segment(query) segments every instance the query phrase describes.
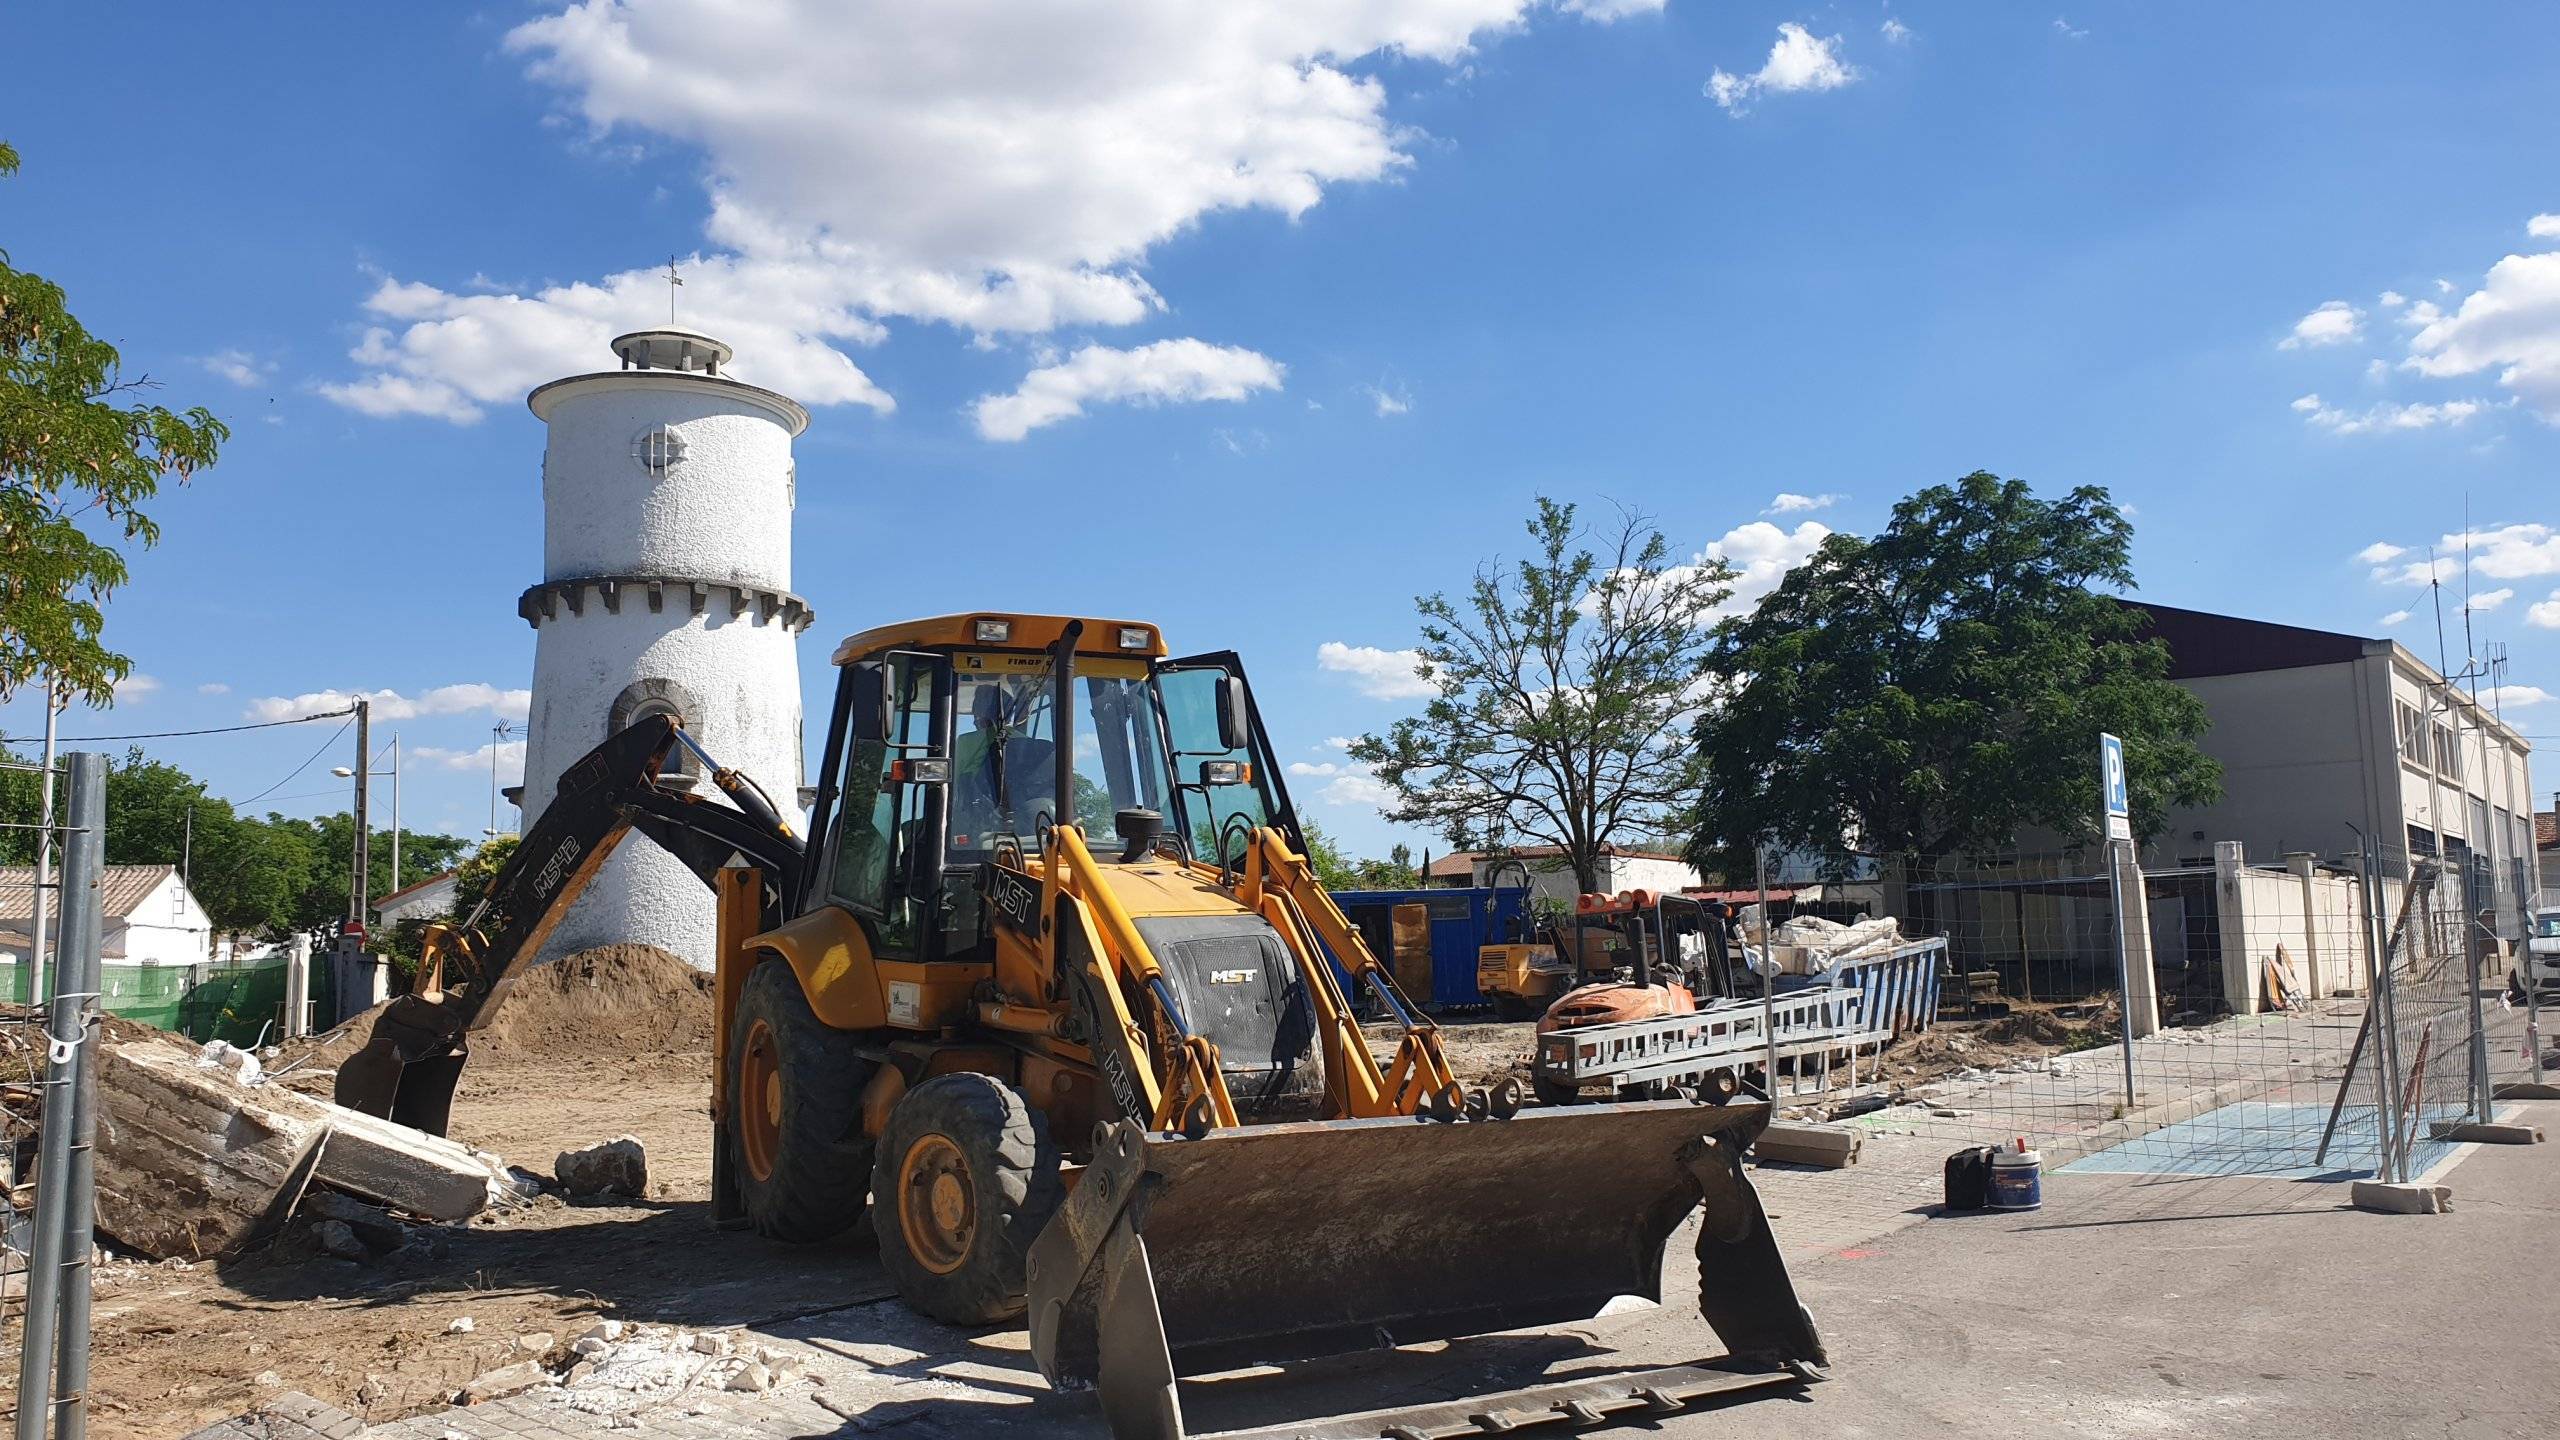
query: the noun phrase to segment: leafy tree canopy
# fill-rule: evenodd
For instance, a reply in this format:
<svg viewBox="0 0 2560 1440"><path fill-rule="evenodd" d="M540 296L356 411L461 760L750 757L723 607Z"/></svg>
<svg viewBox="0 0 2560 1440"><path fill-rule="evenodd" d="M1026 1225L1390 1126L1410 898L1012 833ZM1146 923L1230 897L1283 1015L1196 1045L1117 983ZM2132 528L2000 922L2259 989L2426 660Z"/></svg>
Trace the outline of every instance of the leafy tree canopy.
<svg viewBox="0 0 2560 1440"><path fill-rule="evenodd" d="M60 694L108 705L116 682L130 673L130 661L102 644L103 603L128 577L123 555L91 533L93 529L147 547L156 543L159 529L143 510L167 475L184 479L213 462L229 430L201 407L178 414L160 406L131 403L131 394L154 387L148 376L125 379L117 350L91 336L70 313L60 286L12 266L0 250L0 702L45 671ZM16 173L15 149L0 143L0 177Z"/></svg>
<svg viewBox="0 0 2560 1440"><path fill-rule="evenodd" d="M1423 625L1417 673L1438 688L1422 714L1360 739L1350 751L1394 791L1389 820L1430 825L1462 849L1536 843L1557 845L1581 888L1593 889L1605 848L1667 827L1695 794L1700 763L1683 740L1707 671L1715 609L1731 595L1731 571L1720 561L1675 564L1669 542L1640 514L1623 512L1617 524L1594 536L1578 527L1575 507L1541 497L1527 528L1533 553L1506 570L1497 560L1480 567L1461 601L1437 593L1417 599Z"/></svg>
<svg viewBox="0 0 2560 1440"><path fill-rule="evenodd" d="M1923 859L2005 850L2026 825L2094 838L2098 824L2097 736L2104 730L2125 740L2135 827L2144 838L2157 833L2170 807L2208 804L2220 794L2220 767L2194 744L2208 724L2200 701L2165 677L2170 656L2161 641L2144 639L2141 613L2101 592L2131 590L2130 523L2102 488L2082 486L2056 502L2039 499L2024 483L1978 472L1902 500L1884 532L1871 539L1835 533L1748 615L1721 628L1711 663L1722 696L1693 730L1704 777L1689 854L1705 869L1747 876L1757 839L1845 861L1851 850Z"/></svg>

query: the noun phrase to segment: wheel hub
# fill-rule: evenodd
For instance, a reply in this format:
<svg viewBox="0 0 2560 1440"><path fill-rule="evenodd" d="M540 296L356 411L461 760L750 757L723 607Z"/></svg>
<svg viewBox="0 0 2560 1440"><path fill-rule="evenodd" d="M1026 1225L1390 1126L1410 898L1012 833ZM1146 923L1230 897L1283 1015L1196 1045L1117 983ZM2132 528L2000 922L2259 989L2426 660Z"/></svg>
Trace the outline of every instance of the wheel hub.
<svg viewBox="0 0 2560 1440"><path fill-rule="evenodd" d="M938 1134L919 1137L902 1157L897 1201L901 1234L910 1253L927 1271L946 1275L958 1269L973 1248L976 1224L974 1191L964 1155L950 1139Z"/></svg>
<svg viewBox="0 0 2560 1440"><path fill-rule="evenodd" d="M738 1107L742 1157L749 1174L758 1182L770 1181L776 1169L781 1143L783 1096L777 1037L761 1018L750 1025L740 1057Z"/></svg>

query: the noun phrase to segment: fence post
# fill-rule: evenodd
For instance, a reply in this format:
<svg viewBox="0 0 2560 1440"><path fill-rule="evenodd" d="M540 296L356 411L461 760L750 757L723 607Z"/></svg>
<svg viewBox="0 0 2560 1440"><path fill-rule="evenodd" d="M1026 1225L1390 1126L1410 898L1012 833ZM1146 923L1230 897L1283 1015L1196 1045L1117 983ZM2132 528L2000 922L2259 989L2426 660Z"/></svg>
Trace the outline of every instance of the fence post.
<svg viewBox="0 0 2560 1440"><path fill-rule="evenodd" d="M2234 1016L2257 1013L2257 990L2248 952L2244 845L2238 841L2217 841L2213 847L2217 903L2216 908L2222 988L2226 1006Z"/></svg>
<svg viewBox="0 0 2560 1440"><path fill-rule="evenodd" d="M70 831L67 836L60 973L73 980L81 1042L74 1057L69 1117L70 1128L69 1165L63 1177L67 1198L55 1389L55 1440L85 1440L88 1405L95 1222L94 1176L100 995L102 983L104 831L107 766L102 754L83 752L68 756Z"/></svg>
<svg viewBox="0 0 2560 1440"><path fill-rule="evenodd" d="M92 1205L87 1165L94 1126L94 1025L100 965L105 764L102 755L70 754L69 837L61 879L61 917L46 1028L48 1045L32 1255L28 1267L15 1425L16 1440L44 1440L54 1405L57 1351L65 1373L86 1387Z"/></svg>

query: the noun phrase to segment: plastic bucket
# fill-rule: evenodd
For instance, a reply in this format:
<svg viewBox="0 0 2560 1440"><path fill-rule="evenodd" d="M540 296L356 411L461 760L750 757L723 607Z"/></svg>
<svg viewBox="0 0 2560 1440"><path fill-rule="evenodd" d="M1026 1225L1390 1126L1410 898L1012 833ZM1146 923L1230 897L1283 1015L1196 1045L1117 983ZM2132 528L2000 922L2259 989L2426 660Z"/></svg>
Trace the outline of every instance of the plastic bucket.
<svg viewBox="0 0 2560 1440"><path fill-rule="evenodd" d="M1994 1155L1991 1166L1988 1207L1997 1210L2033 1210L2041 1207L2041 1153L2031 1149L2002 1149Z"/></svg>

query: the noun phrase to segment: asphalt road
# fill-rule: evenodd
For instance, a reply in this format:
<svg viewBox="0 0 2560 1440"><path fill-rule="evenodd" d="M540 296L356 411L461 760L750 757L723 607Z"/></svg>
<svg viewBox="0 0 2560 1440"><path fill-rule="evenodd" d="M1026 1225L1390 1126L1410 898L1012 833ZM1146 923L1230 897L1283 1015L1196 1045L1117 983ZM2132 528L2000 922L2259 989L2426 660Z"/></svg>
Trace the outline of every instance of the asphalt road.
<svg viewBox="0 0 2560 1440"><path fill-rule="evenodd" d="M2437 1177L2454 1188L2455 1210L2443 1216L2385 1216L2342 1208L2345 1186L2267 1180L2048 1175L2045 1208L2035 1214L1936 1219L1798 1267L1798 1288L1817 1316L1833 1358L1832 1380L1780 1404L1787 1433L1845 1439L1991 1435L2298 1437L2383 1436L2560 1436L2560 1152L2545 1146L2477 1148ZM1682 1437L1765 1435L1773 1428L1769 1402L1674 1418L1661 1432ZM2537 1124L2560 1130L2560 1102L2519 1107Z"/></svg>

